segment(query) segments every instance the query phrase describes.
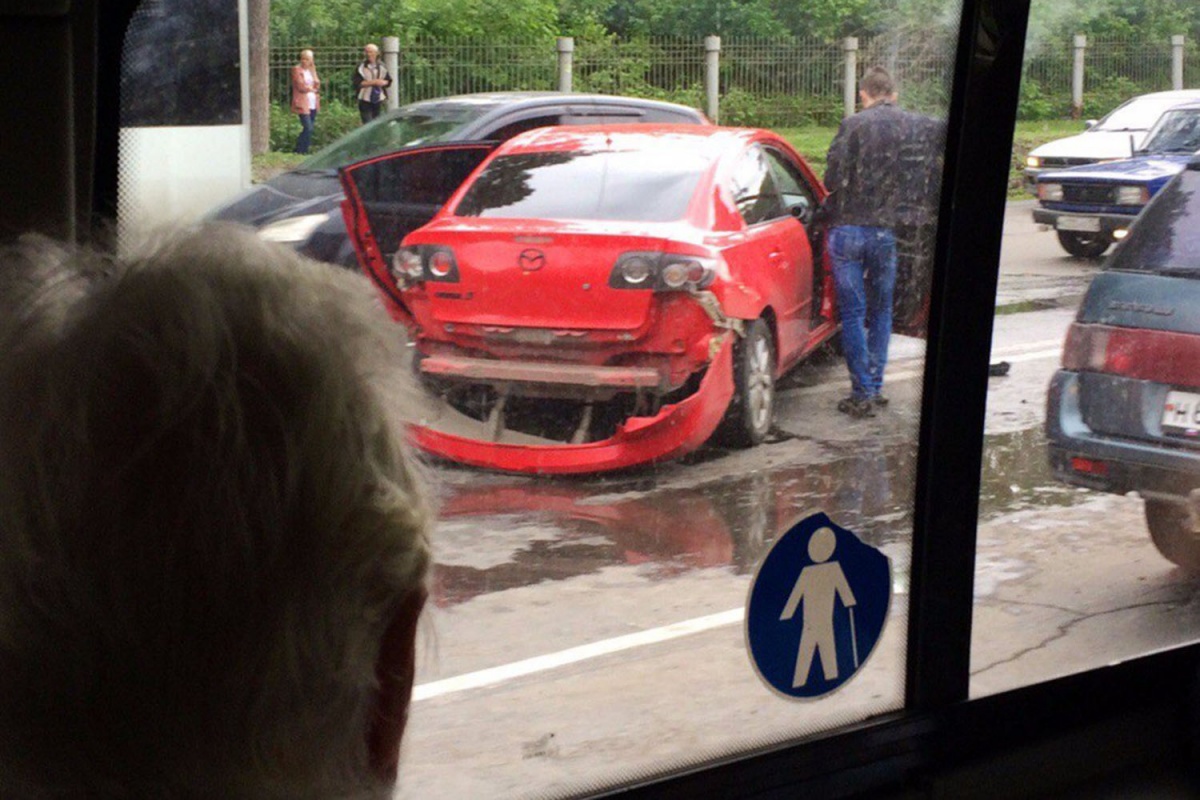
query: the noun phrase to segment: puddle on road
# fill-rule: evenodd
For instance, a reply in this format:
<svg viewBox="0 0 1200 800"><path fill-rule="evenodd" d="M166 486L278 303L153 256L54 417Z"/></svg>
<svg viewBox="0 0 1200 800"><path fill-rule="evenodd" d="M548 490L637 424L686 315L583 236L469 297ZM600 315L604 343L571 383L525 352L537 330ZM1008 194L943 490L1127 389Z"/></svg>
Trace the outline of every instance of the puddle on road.
<svg viewBox="0 0 1200 800"><path fill-rule="evenodd" d="M742 575L752 571L770 544L794 522L819 510L889 554L906 553L912 525L911 504L916 465L916 443L865 441L847 445L827 445L822 463L783 465L694 487L657 489L653 474L593 481L487 476L445 488L435 540L437 556L433 595L439 606L453 605L490 592L590 574L610 565L635 565L649 580L671 577L690 570L727 567ZM1042 431L1036 429L987 437L980 504L980 520L1021 509L1070 505L1082 497L1078 491L1054 482L1047 465Z"/></svg>

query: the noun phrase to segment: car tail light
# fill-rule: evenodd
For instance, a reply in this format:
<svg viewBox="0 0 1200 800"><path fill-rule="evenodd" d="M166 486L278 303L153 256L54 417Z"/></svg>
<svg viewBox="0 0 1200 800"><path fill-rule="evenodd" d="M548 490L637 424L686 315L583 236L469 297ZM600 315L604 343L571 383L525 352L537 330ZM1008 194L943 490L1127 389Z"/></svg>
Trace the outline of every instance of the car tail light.
<svg viewBox="0 0 1200 800"><path fill-rule="evenodd" d="M718 260L710 257L668 253L635 251L622 254L617 260L610 275L609 286L618 289L641 289L657 291L688 291L705 288L711 284L718 271Z"/></svg>
<svg viewBox="0 0 1200 800"><path fill-rule="evenodd" d="M1142 328L1077 323L1069 328L1063 355L1063 367L1068 370L1099 372L1131 378L1182 386L1200 386L1200 335Z"/></svg>
<svg viewBox="0 0 1200 800"><path fill-rule="evenodd" d="M404 289L419 284L424 281L457 282L459 278L457 264L452 250L446 247L430 245L401 247L393 257L392 276L399 288Z"/></svg>
<svg viewBox="0 0 1200 800"><path fill-rule="evenodd" d="M431 276L437 279L445 279L456 270L456 265L452 254L446 250L439 250L431 253L428 258L428 266Z"/></svg>
<svg viewBox="0 0 1200 800"><path fill-rule="evenodd" d="M648 280L653 276L655 269L654 265L650 259L636 254L631 254L619 262L620 276L623 281L631 287L639 287L648 286Z"/></svg>
<svg viewBox="0 0 1200 800"><path fill-rule="evenodd" d="M1109 469L1108 463L1103 461L1076 456L1071 458L1070 464L1073 471L1079 473L1097 476L1107 476Z"/></svg>
<svg viewBox="0 0 1200 800"><path fill-rule="evenodd" d="M1062 364L1065 369L1076 371L1106 371L1106 358L1110 328L1073 322L1069 329L1063 351Z"/></svg>

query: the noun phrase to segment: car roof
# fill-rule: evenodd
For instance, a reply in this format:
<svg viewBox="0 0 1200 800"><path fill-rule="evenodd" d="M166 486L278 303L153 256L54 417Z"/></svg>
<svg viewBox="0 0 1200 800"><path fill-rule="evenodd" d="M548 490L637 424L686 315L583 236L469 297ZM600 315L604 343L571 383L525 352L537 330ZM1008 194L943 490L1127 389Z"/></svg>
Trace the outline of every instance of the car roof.
<svg viewBox="0 0 1200 800"><path fill-rule="evenodd" d="M658 100L613 95L549 91L508 91L455 95L420 101L400 107L397 111L444 106L478 106L508 111L547 106L604 104L625 106L632 108L659 108L685 112L700 117L700 112L690 106Z"/></svg>

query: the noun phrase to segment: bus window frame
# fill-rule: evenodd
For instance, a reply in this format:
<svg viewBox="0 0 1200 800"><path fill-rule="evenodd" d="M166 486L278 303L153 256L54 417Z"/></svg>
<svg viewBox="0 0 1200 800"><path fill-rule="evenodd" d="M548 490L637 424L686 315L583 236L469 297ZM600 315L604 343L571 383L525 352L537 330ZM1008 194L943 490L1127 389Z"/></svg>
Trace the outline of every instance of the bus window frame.
<svg viewBox="0 0 1200 800"><path fill-rule="evenodd" d="M784 745L612 789L637 798L848 796L949 781L980 759L1128 719L1164 721L1162 727L1142 724L1138 733L1169 739L1193 714L1200 645L1190 645L975 700L968 699L975 544L988 364L1008 171L1030 0L965 0L956 54L945 158L919 434L904 709ZM68 238L104 240L115 228L122 41L139 0L6 0L0 15L0 41L13 90L0 112L12 149L30 152L34 173L24 164L0 185L20 186L23 202L0 206L0 231L40 230ZM1090 750L1078 763L1059 762L1060 777L1097 768ZM55 53L53 70L40 70L46 53ZM32 126L31 116L58 123Z"/></svg>

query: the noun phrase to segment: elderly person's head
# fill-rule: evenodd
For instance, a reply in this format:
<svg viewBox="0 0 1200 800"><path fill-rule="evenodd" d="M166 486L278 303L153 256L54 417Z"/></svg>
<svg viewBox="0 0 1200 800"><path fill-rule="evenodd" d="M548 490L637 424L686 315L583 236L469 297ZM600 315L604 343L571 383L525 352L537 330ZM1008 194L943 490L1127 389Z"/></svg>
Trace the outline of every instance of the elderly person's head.
<svg viewBox="0 0 1200 800"><path fill-rule="evenodd" d="M383 795L392 781L412 683L415 626L425 595L428 511L400 440L406 381L399 337L364 279L294 255L238 229L206 226L126 258L108 258L31 239L0 253L0 797L330 797Z"/></svg>
<svg viewBox="0 0 1200 800"><path fill-rule="evenodd" d="M364 57L366 61L373 63L377 60L380 52L378 46L373 43L369 43L364 46Z"/></svg>
<svg viewBox="0 0 1200 800"><path fill-rule="evenodd" d="M314 62L314 52L310 49L305 49L300 52L300 64L304 67L308 68L313 66Z"/></svg>

